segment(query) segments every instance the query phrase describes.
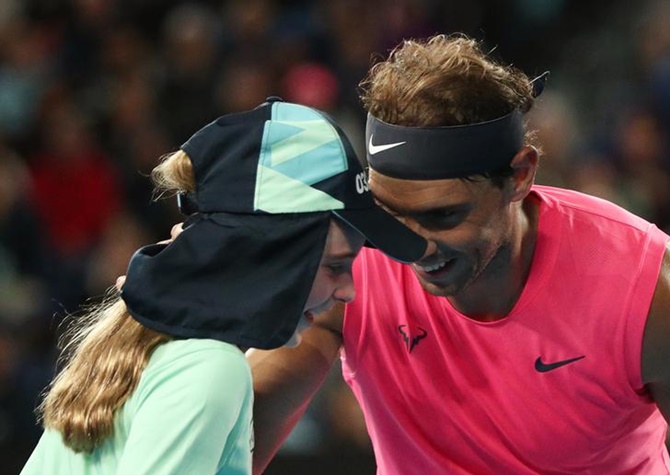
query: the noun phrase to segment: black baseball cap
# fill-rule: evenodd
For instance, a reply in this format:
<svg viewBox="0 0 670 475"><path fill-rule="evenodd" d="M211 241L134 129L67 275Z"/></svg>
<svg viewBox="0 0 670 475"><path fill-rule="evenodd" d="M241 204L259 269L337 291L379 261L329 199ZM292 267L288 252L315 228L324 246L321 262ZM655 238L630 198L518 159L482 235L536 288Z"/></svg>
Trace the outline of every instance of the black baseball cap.
<svg viewBox="0 0 670 475"><path fill-rule="evenodd" d="M250 111L222 116L197 132L182 147L194 164L197 186L196 192L181 197L182 209L204 213L223 212L243 214L279 214L330 211L364 236L368 243L399 262L410 263L419 260L425 252L427 245L425 240L375 204L367 183L367 177L348 138L341 129L327 114L306 106L285 102L272 96L265 103Z"/></svg>

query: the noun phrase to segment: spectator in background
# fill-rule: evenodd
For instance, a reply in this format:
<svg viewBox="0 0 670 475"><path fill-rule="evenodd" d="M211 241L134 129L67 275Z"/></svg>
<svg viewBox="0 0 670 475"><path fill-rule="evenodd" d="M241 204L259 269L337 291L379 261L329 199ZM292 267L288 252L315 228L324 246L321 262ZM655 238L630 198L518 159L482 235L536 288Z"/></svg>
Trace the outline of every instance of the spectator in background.
<svg viewBox="0 0 670 475"><path fill-rule="evenodd" d="M99 239L105 227L118 211L122 201L118 181L118 173L103 150L96 143L77 109L65 96L62 102L58 102L48 109L41 125L42 147L31 159L31 173L34 186L33 197L38 216L46 234L46 240L53 253L54 262L50 272L56 299L67 309L74 309L84 296L84 276L90 253Z"/></svg>
<svg viewBox="0 0 670 475"><path fill-rule="evenodd" d="M0 314L4 320L13 320L20 321L37 316L44 308L43 304L48 290L43 286L48 264L48 258L44 237L44 229L40 224L33 202L29 198L32 188L28 169L17 154L13 151L0 139L0 295Z"/></svg>
<svg viewBox="0 0 670 475"><path fill-rule="evenodd" d="M623 113L619 127L615 135L614 164L619 167L619 174L623 179L622 188L626 194L630 204L629 209L649 218L663 228L670 226L670 176L664 160L668 151L668 139L663 133L661 125L654 114L647 107Z"/></svg>
<svg viewBox="0 0 670 475"><path fill-rule="evenodd" d="M559 92L549 90L543 93L536 106L528 113L529 129L535 131L537 142L541 144L542 160L539 166L537 179L538 183L562 187L569 187L573 185L571 181L577 154L582 140L578 130L575 108L567 96Z"/></svg>
<svg viewBox="0 0 670 475"><path fill-rule="evenodd" d="M46 91L52 64L49 55L48 36L44 28L17 17L14 21L0 25L0 129L6 140L15 145L23 145L29 140L36 125L41 100Z"/></svg>
<svg viewBox="0 0 670 475"><path fill-rule="evenodd" d="M276 73L271 63L241 56L235 54L230 57L226 67L221 70L218 84L213 98L220 109L232 112L247 110L258 102L258 97L269 97L276 89L275 83Z"/></svg>
<svg viewBox="0 0 670 475"><path fill-rule="evenodd" d="M20 468L16 456L30 449L31 441L40 435L35 425L33 411L40 393L51 377L51 364L53 356L51 345L54 340L47 318L52 308L49 301L52 291L47 285L46 275L50 259L44 242L44 232L29 198L31 187L30 178L27 168L16 153L0 140L0 457L3 461L3 473L18 473Z"/></svg>
<svg viewBox="0 0 670 475"><path fill-rule="evenodd" d="M204 5L192 3L181 5L170 12L164 21L162 42L165 54L163 78L159 89L157 105L159 109L159 114L166 126L173 143L181 143L201 124L212 120L219 114L214 100L220 63L221 31L214 12Z"/></svg>
<svg viewBox="0 0 670 475"><path fill-rule="evenodd" d="M143 62L132 62L112 84L111 91L107 91L109 104L104 131L106 139L106 147L114 158L123 193L127 218L139 221L149 242L165 235L178 217L174 203L153 200L153 189L146 178L156 163L156 158L165 150L170 148L174 142L167 132L164 122L160 120L156 104L158 99L153 85L154 71L146 68ZM135 44L134 40L128 46Z"/></svg>

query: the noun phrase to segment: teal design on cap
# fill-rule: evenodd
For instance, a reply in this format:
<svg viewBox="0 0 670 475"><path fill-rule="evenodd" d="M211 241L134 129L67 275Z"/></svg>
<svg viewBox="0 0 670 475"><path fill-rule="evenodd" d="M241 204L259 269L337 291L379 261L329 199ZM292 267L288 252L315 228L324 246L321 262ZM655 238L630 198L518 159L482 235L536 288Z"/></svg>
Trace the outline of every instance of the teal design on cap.
<svg viewBox="0 0 670 475"><path fill-rule="evenodd" d="M254 209L274 213L303 212L323 211L344 208L343 202L310 186L348 170L346 153L335 128L321 114L310 108L293 104L275 103L272 106L272 118L265 123L260 151L256 180L254 202Z"/></svg>

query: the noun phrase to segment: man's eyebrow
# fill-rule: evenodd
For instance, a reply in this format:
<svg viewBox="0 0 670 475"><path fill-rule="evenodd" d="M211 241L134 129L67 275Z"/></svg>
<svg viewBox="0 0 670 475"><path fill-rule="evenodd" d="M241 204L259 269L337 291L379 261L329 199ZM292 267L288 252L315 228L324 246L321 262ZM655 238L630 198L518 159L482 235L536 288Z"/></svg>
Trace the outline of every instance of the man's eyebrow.
<svg viewBox="0 0 670 475"><path fill-rule="evenodd" d="M393 209L392 209L382 201L376 197L372 197L376 205L380 207L386 211L392 214L397 214L397 212Z"/></svg>

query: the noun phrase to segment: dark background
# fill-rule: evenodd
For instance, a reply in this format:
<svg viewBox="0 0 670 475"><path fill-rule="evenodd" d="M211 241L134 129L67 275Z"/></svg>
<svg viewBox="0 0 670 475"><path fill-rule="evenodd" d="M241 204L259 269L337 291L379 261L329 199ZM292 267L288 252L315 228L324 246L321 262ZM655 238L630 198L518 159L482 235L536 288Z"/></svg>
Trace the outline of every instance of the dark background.
<svg viewBox="0 0 670 475"><path fill-rule="evenodd" d="M666 1L536 0L468 0L463 2L428 0L211 1L143 0L1 0L0 17L0 473L17 474L41 434L32 412L54 371L57 354L55 342L63 316L104 292L125 269L129 256L137 247L167 237L172 224L181 220L172 201L152 202L148 174L161 155L175 149L198 128L222 114L254 107L272 94L329 111L351 136L360 153L363 149L364 114L357 98L357 85L374 59L384 57L401 39L462 31L482 40L493 54L533 75L551 69L549 85L529 120L544 146L539 182L578 189L613 200L670 231L670 3ZM267 473L374 473L374 462L360 411L336 369Z"/></svg>

